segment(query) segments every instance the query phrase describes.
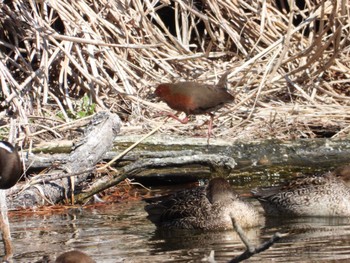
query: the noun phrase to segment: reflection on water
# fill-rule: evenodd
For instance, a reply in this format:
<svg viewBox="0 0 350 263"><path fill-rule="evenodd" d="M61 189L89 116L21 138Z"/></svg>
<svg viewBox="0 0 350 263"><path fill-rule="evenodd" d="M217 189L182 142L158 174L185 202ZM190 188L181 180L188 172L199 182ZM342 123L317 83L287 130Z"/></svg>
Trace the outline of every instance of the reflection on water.
<svg viewBox="0 0 350 263"><path fill-rule="evenodd" d="M279 220L275 218L267 221L264 233L267 235L271 235L274 231L278 231L288 233L288 236L284 237L279 243L275 245L273 250L261 255L262 258L278 258L282 261L284 261L286 257L290 261L323 261L349 259L350 257L350 218L304 218Z"/></svg>
<svg viewBox="0 0 350 263"><path fill-rule="evenodd" d="M34 262L46 255L54 257L63 252L74 248L84 251L99 262L199 262L213 250L215 250L215 259L219 262L225 262L243 252L244 246L234 231L209 232L205 233L196 231L175 231L157 230L146 218L146 214L143 209L144 205L143 201L129 201L131 202L108 205L102 208L88 209L71 209L65 213L46 216L11 216L10 220L14 250L14 262ZM251 258L249 262L308 262L350 259L350 220L345 218L316 218L280 219L273 218L266 221L266 226L259 229L252 229L247 234L253 244L259 244L267 240L277 231L287 234L270 249ZM0 251L4 251L3 246Z"/></svg>
<svg viewBox="0 0 350 263"><path fill-rule="evenodd" d="M34 262L40 259L45 255L56 255L64 251L74 248L79 249L89 254L98 262L160 262L187 261L198 262L212 250L215 250L215 259L220 262L224 262L243 252L244 247L234 231L209 232L205 233L196 231L174 231L158 230L145 218L146 214L143 210L143 201L135 201L127 203L110 205L103 208L91 210L73 210L61 215L22 217L16 216L10 218L15 257L14 262ZM321 218L300 218L302 219L285 220L275 219L267 220L266 227L250 230L247 234L253 244L258 244L267 240L277 231L288 234L268 250L251 258L250 261L262 261L273 260L279 262L291 262L346 259L350 258L350 224L348 219L335 218L331 219Z"/></svg>

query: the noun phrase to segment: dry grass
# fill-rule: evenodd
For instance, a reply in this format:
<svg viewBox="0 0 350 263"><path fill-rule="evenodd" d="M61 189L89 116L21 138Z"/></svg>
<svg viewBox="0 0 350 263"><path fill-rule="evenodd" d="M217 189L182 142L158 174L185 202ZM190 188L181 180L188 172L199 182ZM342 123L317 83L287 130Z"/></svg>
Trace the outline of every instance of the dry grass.
<svg viewBox="0 0 350 263"><path fill-rule="evenodd" d="M349 45L350 5L347 0L321 1L304 0L302 6L288 6L287 1L280 0L272 1L209 0L205 1L131 0L127 1L87 0L75 1L60 0L56 1L6 1L0 4L0 47L1 109L1 137L49 140L66 135L63 124L73 121L83 114L96 110L108 109L121 115L125 125L124 132L145 133L164 118L158 116L159 110L166 107L147 100L148 96L159 82L195 79L213 83L227 70L233 70L229 77L229 88L236 96L236 101L217 114L215 134L229 137L233 139L335 137L341 138L350 134L350 66ZM197 116L194 121L185 126L170 120L161 131L188 135L197 133L194 128L207 117ZM205 135L205 125L198 133Z"/></svg>

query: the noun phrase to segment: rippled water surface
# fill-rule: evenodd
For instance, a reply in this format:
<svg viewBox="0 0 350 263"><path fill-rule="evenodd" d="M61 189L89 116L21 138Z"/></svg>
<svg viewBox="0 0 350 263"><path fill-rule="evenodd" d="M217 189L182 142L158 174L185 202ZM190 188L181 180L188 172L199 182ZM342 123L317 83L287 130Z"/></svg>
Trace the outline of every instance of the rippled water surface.
<svg viewBox="0 0 350 263"><path fill-rule="evenodd" d="M14 215L10 217L11 232L14 249L14 262L34 262L41 259L47 254L54 259L56 255L73 248L81 250L93 257L98 262L199 262L213 250L215 251L215 259L219 262L225 262L238 255L244 251L244 246L234 231L212 232L207 233L188 231L158 231L146 218L146 214L143 209L144 201L128 201L91 209L71 209L64 212L51 215L33 215L35 216ZM267 240L277 231L286 234L285 236L268 250L249 259L250 262L312 262L350 260L350 220L338 218L303 218L299 219L283 219L267 220L266 225L260 228L250 230L247 234L252 244L259 244ZM5 249L1 248L2 254Z"/></svg>

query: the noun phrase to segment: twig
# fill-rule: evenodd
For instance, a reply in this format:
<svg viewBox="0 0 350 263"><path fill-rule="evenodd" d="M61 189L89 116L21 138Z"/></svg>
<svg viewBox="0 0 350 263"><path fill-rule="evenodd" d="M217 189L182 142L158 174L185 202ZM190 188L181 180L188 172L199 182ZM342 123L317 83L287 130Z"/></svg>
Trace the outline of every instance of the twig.
<svg viewBox="0 0 350 263"><path fill-rule="evenodd" d="M96 170L101 171L105 169L118 160L124 156L139 144L147 138L154 134L156 132L167 122L169 118L166 118L163 122L150 132L141 138L129 147L106 164Z"/></svg>
<svg viewBox="0 0 350 263"><path fill-rule="evenodd" d="M232 223L234 227L234 228L247 248L245 252L229 261L229 263L235 263L240 262L249 258L254 255L266 250L269 248L283 236L280 233L276 232L269 240L256 247L250 243L249 239L246 236L243 230L239 225L234 218L233 216L232 219Z"/></svg>

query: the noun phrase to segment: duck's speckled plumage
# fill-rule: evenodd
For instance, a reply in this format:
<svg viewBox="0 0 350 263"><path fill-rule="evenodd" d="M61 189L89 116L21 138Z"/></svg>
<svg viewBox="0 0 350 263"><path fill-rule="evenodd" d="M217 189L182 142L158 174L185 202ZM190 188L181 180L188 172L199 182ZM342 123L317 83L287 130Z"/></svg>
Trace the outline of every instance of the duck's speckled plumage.
<svg viewBox="0 0 350 263"><path fill-rule="evenodd" d="M259 188L252 190L253 195L259 200L265 211L266 215L277 216L350 216L350 189L348 185L348 181L350 176L350 164L339 168L334 171L318 176L314 176L299 178L284 185L265 188Z"/></svg>
<svg viewBox="0 0 350 263"><path fill-rule="evenodd" d="M240 226L246 228L256 226L261 223L258 212L252 204L242 201L238 196L231 188L228 182L223 178L213 178L207 186L203 186L188 190L181 191L169 196L157 198L153 198L146 200L149 204L145 208L149 215L148 217L157 227L168 228L194 229L211 230L217 230L232 229L231 214Z"/></svg>

